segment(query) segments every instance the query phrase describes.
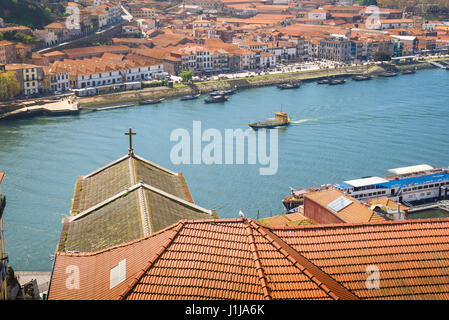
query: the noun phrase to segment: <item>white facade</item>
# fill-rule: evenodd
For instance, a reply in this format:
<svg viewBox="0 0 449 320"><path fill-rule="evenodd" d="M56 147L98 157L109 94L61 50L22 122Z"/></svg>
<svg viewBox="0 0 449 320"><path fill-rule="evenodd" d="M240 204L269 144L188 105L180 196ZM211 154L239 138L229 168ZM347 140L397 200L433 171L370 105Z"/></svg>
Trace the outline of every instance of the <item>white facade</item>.
<svg viewBox="0 0 449 320"><path fill-rule="evenodd" d="M266 68L264 67L270 68L276 66L276 55L271 54L267 53L261 53L260 58L259 67L262 68Z"/></svg>

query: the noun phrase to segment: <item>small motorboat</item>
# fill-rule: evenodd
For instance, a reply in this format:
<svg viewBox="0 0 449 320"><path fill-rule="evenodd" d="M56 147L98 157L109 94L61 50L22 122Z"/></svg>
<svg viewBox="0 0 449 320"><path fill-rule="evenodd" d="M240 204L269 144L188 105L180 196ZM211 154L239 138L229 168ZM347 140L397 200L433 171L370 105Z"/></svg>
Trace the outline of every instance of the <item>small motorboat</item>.
<svg viewBox="0 0 449 320"><path fill-rule="evenodd" d="M357 75L352 78L352 80L357 81L361 81L372 80L372 76L367 74L363 75Z"/></svg>
<svg viewBox="0 0 449 320"><path fill-rule="evenodd" d="M286 89L293 89L298 88L300 87L302 83L300 82L290 82L292 83L281 84L277 86L278 88L283 90Z"/></svg>
<svg viewBox="0 0 449 320"><path fill-rule="evenodd" d="M329 83L329 85L341 85L346 83L346 80L344 79L333 79L335 80L331 80Z"/></svg>
<svg viewBox="0 0 449 320"><path fill-rule="evenodd" d="M247 124L255 130L261 129L266 128L264 129L269 129L273 128L280 127L288 126L290 123L290 119L287 113L283 112L276 112L275 114L275 118L273 119L268 119L264 121L260 121Z"/></svg>
<svg viewBox="0 0 449 320"><path fill-rule="evenodd" d="M218 96L213 96L209 97L204 100L205 103L215 103L226 102L228 100L228 96L222 95L216 95Z"/></svg>
<svg viewBox="0 0 449 320"><path fill-rule="evenodd" d="M198 95L188 95L181 98L180 100L185 101L190 100L194 100L199 98L200 96L200 94L196 94Z"/></svg>
<svg viewBox="0 0 449 320"><path fill-rule="evenodd" d="M331 80L326 78L327 79L323 79L317 82L319 85L329 84Z"/></svg>
<svg viewBox="0 0 449 320"><path fill-rule="evenodd" d="M146 105L153 104L157 104L163 101L164 100L165 100L164 98L160 98L158 99L143 99L138 102L139 105Z"/></svg>
<svg viewBox="0 0 449 320"><path fill-rule="evenodd" d="M399 73L395 72L387 71L389 72L384 72L378 75L381 77L394 77L398 75L398 74Z"/></svg>
<svg viewBox="0 0 449 320"><path fill-rule="evenodd" d="M224 95L224 91L214 91L208 94L212 97L215 96L219 96Z"/></svg>

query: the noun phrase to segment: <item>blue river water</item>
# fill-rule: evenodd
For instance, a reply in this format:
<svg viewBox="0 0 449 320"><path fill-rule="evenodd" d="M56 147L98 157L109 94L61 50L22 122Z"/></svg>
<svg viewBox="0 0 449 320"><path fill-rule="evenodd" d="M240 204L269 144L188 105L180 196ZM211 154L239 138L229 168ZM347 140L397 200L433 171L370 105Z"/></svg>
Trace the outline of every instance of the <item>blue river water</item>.
<svg viewBox="0 0 449 320"><path fill-rule="evenodd" d="M282 91L274 87L246 90L233 95L225 104L203 104L203 97L195 101L168 100L158 105L140 106L86 113L75 116L52 118L46 117L0 122L0 171L6 171L6 176L2 190L7 199L4 223L10 263L16 270L51 270L51 256L54 252L60 235L62 218L68 215L76 179L126 154L129 140L123 135L131 126L137 133L133 141L135 153L179 173L183 171L195 203L209 209L215 208L222 218L236 218L240 209L249 217L256 218L283 213L282 198L289 194L289 187L309 187L372 175L385 176L390 168L426 163L435 167L447 167L449 163L449 72L442 70L428 70L412 75L376 79L364 82L349 81L343 86L331 86L306 83L299 89ZM249 121L272 117L274 111L279 111L281 106L293 119L293 125L279 131L279 165L276 175L264 176L259 174L260 165L197 165L173 164L170 158L170 151L176 143L170 141L170 134L174 129L183 128L191 132L193 121L201 121L203 130L214 127L224 134L225 129L247 129Z"/></svg>

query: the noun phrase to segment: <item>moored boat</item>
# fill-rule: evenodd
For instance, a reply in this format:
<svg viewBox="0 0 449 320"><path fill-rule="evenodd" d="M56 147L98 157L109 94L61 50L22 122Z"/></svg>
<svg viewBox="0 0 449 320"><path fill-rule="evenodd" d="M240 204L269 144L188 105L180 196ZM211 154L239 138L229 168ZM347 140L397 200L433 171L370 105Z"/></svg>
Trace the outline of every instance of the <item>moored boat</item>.
<svg viewBox="0 0 449 320"><path fill-rule="evenodd" d="M189 100L194 100L199 98L200 96L200 94L196 94L198 95L190 95L182 97L180 100L184 101Z"/></svg>
<svg viewBox="0 0 449 320"><path fill-rule="evenodd" d="M398 74L399 73L395 72L387 71L389 72L384 72L378 75L381 77L394 77L398 75Z"/></svg>
<svg viewBox="0 0 449 320"><path fill-rule="evenodd" d="M330 79L326 79L328 78L324 79L323 79L317 82L319 85L328 84L330 83Z"/></svg>
<svg viewBox="0 0 449 320"><path fill-rule="evenodd" d="M335 80L331 80L329 83L329 85L338 85L345 84L346 82L346 80L344 79L333 79Z"/></svg>
<svg viewBox="0 0 449 320"><path fill-rule="evenodd" d="M164 98L160 98L158 99L143 99L138 102L139 106L140 105L157 104L163 101L164 100L165 100Z"/></svg>
<svg viewBox="0 0 449 320"><path fill-rule="evenodd" d="M312 192L327 189L337 189L362 202L381 197L385 197L409 207L422 204L437 202L443 200L449 200L449 168L439 168L435 169L428 165L423 164L419 165L387 170L395 175L383 177L366 177L359 179L345 181L341 183L333 185L325 185L308 189L291 190L291 195L283 199L283 203L288 212L298 206L302 205L304 200L303 195Z"/></svg>
<svg viewBox="0 0 449 320"><path fill-rule="evenodd" d="M268 119L264 121L260 121L247 124L255 130L261 129L266 128L264 129L269 129L279 127L288 126L290 123L290 119L287 113L283 112L276 112L275 114L275 118L273 119Z"/></svg>
<svg viewBox="0 0 449 320"><path fill-rule="evenodd" d="M357 81L361 81L372 80L372 76L367 74L363 75L357 75L352 78L352 80Z"/></svg>
<svg viewBox="0 0 449 320"><path fill-rule="evenodd" d="M412 69L410 70L406 70L401 73L404 75L414 74L416 73L416 69Z"/></svg>
<svg viewBox="0 0 449 320"><path fill-rule="evenodd" d="M204 100L205 103L215 103L226 102L228 100L228 96L222 95L216 95L218 96L213 96L209 97Z"/></svg>
<svg viewBox="0 0 449 320"><path fill-rule="evenodd" d="M300 82L293 82L289 83L281 84L277 86L278 88L283 90L286 89L293 89L298 88L300 87L302 83Z"/></svg>

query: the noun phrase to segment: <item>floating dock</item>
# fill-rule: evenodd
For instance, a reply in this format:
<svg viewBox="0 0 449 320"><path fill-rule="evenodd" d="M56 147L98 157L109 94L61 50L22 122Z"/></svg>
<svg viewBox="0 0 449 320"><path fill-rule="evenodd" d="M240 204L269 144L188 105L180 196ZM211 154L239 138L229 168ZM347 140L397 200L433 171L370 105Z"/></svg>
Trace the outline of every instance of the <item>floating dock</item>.
<svg viewBox="0 0 449 320"><path fill-rule="evenodd" d="M413 213L426 210L435 209L439 209L444 211L449 212L449 201L447 200L442 200L444 201L435 202L427 204L412 206L413 207L409 207L409 213Z"/></svg>

